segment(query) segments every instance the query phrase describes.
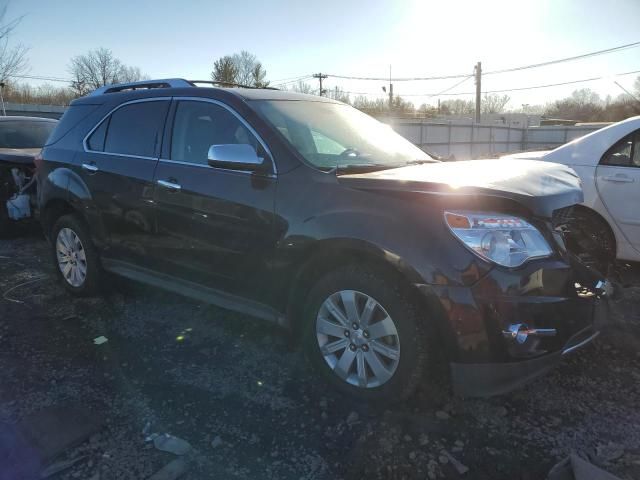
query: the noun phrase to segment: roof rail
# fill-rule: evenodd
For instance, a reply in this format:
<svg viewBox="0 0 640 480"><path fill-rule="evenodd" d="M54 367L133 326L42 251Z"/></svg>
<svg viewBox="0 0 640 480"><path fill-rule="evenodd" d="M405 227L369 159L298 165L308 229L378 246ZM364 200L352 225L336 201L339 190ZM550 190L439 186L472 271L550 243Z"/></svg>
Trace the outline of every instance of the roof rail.
<svg viewBox="0 0 640 480"><path fill-rule="evenodd" d="M114 93L129 90L143 89L164 88L174 88L195 87L194 83L184 79L176 78L169 79L147 80L134 82L108 85L99 88L90 93L89 96L100 95L108 93Z"/></svg>
<svg viewBox="0 0 640 480"><path fill-rule="evenodd" d="M279 90L278 88L265 86L266 87L259 87L248 85L240 84L232 82L219 81L211 80L189 80L190 83L194 84L210 84L216 86L216 85L224 87L232 87L252 89L260 89Z"/></svg>

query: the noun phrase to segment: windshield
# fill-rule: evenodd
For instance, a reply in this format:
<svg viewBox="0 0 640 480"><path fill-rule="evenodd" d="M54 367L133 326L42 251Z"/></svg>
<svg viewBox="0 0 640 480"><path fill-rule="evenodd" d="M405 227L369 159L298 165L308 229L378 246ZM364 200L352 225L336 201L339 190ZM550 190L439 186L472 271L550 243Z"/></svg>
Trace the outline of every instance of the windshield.
<svg viewBox="0 0 640 480"><path fill-rule="evenodd" d="M27 148L42 148L56 124L55 122L43 121L5 121L0 123L0 148L26 149Z"/></svg>
<svg viewBox="0 0 640 480"><path fill-rule="evenodd" d="M307 101L265 101L255 101L257 109L289 142L302 156L310 164L322 170L350 166L366 166L391 168L405 165L412 162L435 161L420 149L395 132L388 126L350 106L342 104Z"/></svg>

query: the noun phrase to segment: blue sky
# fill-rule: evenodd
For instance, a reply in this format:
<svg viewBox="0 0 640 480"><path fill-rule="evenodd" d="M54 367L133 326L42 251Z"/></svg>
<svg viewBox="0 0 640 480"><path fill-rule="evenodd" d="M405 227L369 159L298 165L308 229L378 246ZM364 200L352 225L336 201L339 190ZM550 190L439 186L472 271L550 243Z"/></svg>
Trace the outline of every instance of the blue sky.
<svg viewBox="0 0 640 480"><path fill-rule="evenodd" d="M125 63L138 66L151 77L178 77L208 79L215 58L245 49L257 55L267 69L271 81L321 72L358 76L388 76L390 63L394 77L471 73L475 62L482 61L484 71L539 62L640 41L640 0L506 0L370 1L328 0L321 2L281 0L257 1L144 0L138 1L48 0L14 0L9 3L9 18L25 15L12 39L29 47L30 75L69 77L68 66L71 57L101 46L109 48ZM620 52L555 66L502 75L488 76L483 80L483 90L500 89L561 82L612 74L640 69L640 47ZM632 75L577 85L511 93L510 108L519 108L523 103L537 104L567 95L576 88L590 87L602 95L622 93L612 80L630 88L636 76ZM424 101L435 103L437 98L419 95L439 92L455 84L456 79L424 82L395 82L394 91L419 105ZM353 81L328 79L326 86L339 85L349 92L372 92L371 97L383 95L380 81ZM451 92L473 92L473 81L469 80Z"/></svg>

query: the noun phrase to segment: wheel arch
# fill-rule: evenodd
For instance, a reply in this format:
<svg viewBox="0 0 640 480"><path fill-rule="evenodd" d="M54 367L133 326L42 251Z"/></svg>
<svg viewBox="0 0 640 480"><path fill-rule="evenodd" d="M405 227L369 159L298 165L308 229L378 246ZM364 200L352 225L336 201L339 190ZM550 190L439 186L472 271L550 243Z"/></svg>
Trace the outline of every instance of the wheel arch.
<svg viewBox="0 0 640 480"><path fill-rule="evenodd" d="M616 233L616 229L612 227L609 221L601 214L596 210L588 206L582 204L574 206L575 211L594 218L603 225L606 226L607 229L614 241L613 247L614 251L614 259L617 255L618 247L618 238Z"/></svg>
<svg viewBox="0 0 640 480"><path fill-rule="evenodd" d="M76 210L68 200L60 198L52 198L41 208L40 215L40 220L46 237L50 240L50 233L57 219L64 215L69 214L76 213Z"/></svg>
<svg viewBox="0 0 640 480"><path fill-rule="evenodd" d="M415 293L416 301L423 301L414 285L421 282L421 278L417 272L397 255L365 241L348 239L322 240L309 254L305 256L305 260L296 266L288 289L286 311L288 322L294 335L300 334L303 326L304 307L306 295L317 281L325 274L349 264L365 264L392 276L395 281L399 282Z"/></svg>

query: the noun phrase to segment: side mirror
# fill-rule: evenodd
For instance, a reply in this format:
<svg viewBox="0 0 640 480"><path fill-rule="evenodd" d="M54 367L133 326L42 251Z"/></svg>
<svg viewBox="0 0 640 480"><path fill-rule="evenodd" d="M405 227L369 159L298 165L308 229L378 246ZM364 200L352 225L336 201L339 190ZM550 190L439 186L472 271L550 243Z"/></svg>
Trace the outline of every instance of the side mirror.
<svg viewBox="0 0 640 480"><path fill-rule="evenodd" d="M208 152L208 164L213 167L240 170L259 170L264 164L264 159L258 156L253 147L247 144L224 144L220 145L211 145Z"/></svg>

